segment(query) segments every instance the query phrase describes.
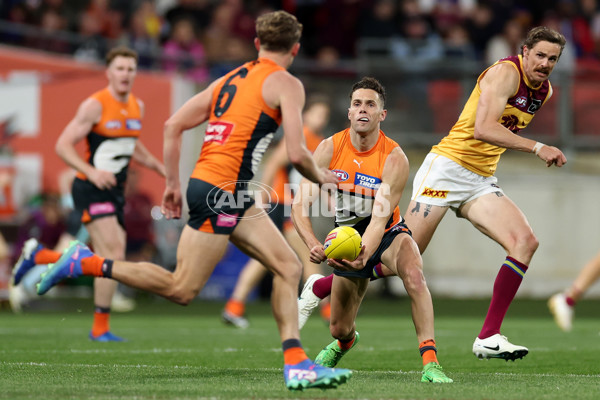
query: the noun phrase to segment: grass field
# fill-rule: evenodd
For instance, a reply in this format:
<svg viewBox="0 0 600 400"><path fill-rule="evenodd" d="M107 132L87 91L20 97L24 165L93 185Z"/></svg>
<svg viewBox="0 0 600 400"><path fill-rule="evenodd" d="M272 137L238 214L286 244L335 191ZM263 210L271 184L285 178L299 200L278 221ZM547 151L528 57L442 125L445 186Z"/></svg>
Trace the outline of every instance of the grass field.
<svg viewBox="0 0 600 400"><path fill-rule="evenodd" d="M502 331L510 340L529 347L531 353L521 361L507 362L499 360L480 361L471 352L472 343L479 330L489 302L436 299L436 327L440 361L455 383L446 385L420 383L421 364L407 300L370 298L363 305L357 323L362 341L341 361L340 366L354 370L352 380L336 389L325 391L312 389L304 392L289 392L284 385L282 375L282 357L279 340L268 303L255 302L248 307L252 327L243 331L223 325L218 317L223 304L198 301L185 308L156 299L145 299L133 313L112 315L113 332L128 338L128 343L92 343L87 338L91 317L89 300L59 301L60 307L14 315L7 311L0 311L0 399L149 399L250 398L261 399L286 398L385 399L600 399L600 301L584 301L578 306L578 317L573 332L567 334L557 330L543 302L516 300L509 312ZM326 326L314 315L302 332L302 343L312 359L331 339Z"/></svg>

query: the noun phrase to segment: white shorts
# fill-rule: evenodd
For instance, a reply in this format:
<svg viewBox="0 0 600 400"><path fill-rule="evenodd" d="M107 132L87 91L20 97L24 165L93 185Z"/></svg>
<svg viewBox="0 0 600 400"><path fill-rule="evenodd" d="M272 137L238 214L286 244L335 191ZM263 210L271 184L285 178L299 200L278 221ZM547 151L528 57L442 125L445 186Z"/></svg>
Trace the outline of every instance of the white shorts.
<svg viewBox="0 0 600 400"><path fill-rule="evenodd" d="M448 206L455 210L466 203L477 198L489 193L503 193L502 189L497 185L497 178L493 176L487 177L474 173L446 157L433 153L429 153L421 165L414 178L412 200L422 203L438 206Z"/></svg>

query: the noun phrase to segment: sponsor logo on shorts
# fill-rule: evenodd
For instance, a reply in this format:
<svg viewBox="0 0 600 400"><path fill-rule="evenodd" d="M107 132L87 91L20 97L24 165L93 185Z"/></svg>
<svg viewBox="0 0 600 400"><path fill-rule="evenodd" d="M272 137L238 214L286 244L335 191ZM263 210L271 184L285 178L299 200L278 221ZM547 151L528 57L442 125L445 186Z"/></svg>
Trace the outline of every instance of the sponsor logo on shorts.
<svg viewBox="0 0 600 400"><path fill-rule="evenodd" d="M205 137L204 142L206 143L211 142L215 142L220 144L224 144L227 140L231 133L233 129L233 124L228 122L219 121L214 123L209 123L206 129Z"/></svg>
<svg viewBox="0 0 600 400"><path fill-rule="evenodd" d="M443 199L447 198L447 196L449 192L448 190L437 190L426 187L425 188L421 194L423 196L434 198L438 198Z"/></svg>
<svg viewBox="0 0 600 400"><path fill-rule="evenodd" d="M220 227L232 227L236 226L238 219L238 213L230 215L231 214L222 214L218 215L216 225Z"/></svg>
<svg viewBox="0 0 600 400"><path fill-rule="evenodd" d="M137 119L127 119L126 122L126 129L129 130L140 130L142 129L142 125L141 120Z"/></svg>
<svg viewBox="0 0 600 400"><path fill-rule="evenodd" d="M364 174L358 173L356 173L354 181L354 185L356 186L360 186L365 187L369 189L376 190L378 189L382 181L380 178L375 177Z"/></svg>
<svg viewBox="0 0 600 400"><path fill-rule="evenodd" d="M110 130L114 130L119 129L122 127L121 121L117 120L110 120L105 123L105 128Z"/></svg>
<svg viewBox="0 0 600 400"><path fill-rule="evenodd" d="M107 214L115 212L116 209L114 204L110 202L104 202L102 203L94 203L89 206L89 214L92 215L96 215Z"/></svg>
<svg viewBox="0 0 600 400"><path fill-rule="evenodd" d="M338 169L334 169L333 171L338 177L338 179L341 183L349 178L349 175L346 171Z"/></svg>

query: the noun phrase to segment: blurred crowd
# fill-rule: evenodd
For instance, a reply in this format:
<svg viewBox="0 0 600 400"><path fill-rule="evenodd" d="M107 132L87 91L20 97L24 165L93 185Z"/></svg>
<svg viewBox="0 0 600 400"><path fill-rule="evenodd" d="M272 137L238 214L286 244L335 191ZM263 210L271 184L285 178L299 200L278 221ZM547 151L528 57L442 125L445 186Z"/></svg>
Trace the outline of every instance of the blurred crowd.
<svg viewBox="0 0 600 400"><path fill-rule="evenodd" d="M363 55L380 55L412 60L463 59L490 62L517 52L527 30L535 25L546 25L559 30L568 38L572 60L600 60L600 6L595 0L246 0L4 0L0 5L0 42L71 54L79 60L101 61L107 49L116 44L127 44L140 53L140 68L162 70L183 74L198 83L204 83L228 70L239 62L253 58L254 19L262 13L276 9L284 9L295 14L304 25L302 56L330 67L341 61L354 59Z"/></svg>

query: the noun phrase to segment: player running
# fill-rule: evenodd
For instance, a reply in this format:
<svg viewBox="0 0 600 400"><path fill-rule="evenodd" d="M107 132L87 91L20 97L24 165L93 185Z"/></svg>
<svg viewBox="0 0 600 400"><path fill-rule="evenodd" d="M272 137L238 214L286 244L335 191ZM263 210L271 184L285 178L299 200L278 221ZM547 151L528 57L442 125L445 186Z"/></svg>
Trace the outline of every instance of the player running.
<svg viewBox="0 0 600 400"><path fill-rule="evenodd" d="M326 368L316 365L306 356L299 339L296 297L302 267L297 257L265 212L256 206L248 187L264 152L279 125L283 125L289 157L294 167L310 180L319 184L334 184L338 181L332 172L318 167L304 144L301 115L305 99L303 84L287 71L299 51L302 26L294 17L283 10L261 15L256 22L258 58L239 67L214 82L183 105L165 124L164 141L164 155L167 177L161 212L168 218L180 218L182 205L179 171L181 137L183 132L208 121L202 150L188 184L187 197L190 215L179 241L176 270L171 272L155 264L144 262L136 263L113 260L96 255L83 245L76 243L64 252L60 260L49 268L38 287L38 294L42 294L64 278L87 275L111 278L133 287L152 292L181 305L189 304L198 294L225 253L229 240L267 267L273 274L272 308L282 343L284 359L284 377L287 388L293 390L308 388L332 388L347 381L351 375L350 370Z"/></svg>

